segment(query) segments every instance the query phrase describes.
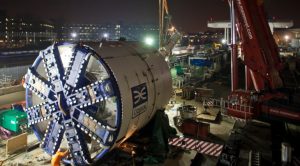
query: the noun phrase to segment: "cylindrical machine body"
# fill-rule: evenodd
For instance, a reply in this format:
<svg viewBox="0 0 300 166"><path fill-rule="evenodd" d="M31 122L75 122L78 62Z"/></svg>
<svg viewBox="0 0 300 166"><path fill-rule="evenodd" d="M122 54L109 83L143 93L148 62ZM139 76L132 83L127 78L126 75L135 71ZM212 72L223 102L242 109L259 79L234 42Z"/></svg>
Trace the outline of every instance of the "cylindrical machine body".
<svg viewBox="0 0 300 166"><path fill-rule="evenodd" d="M146 125L153 116L157 110L163 108L168 102L171 97L172 91L172 85L169 67L168 66L163 57L153 50L145 49L135 44L123 43L116 43L114 44L105 44L100 48L96 49L97 52L106 63L111 70L118 84L122 105L122 123L117 141L125 136L127 138L135 131ZM138 86L146 86L147 98L142 104L135 104L135 91L138 90Z"/></svg>
<svg viewBox="0 0 300 166"><path fill-rule="evenodd" d="M69 148L72 158L73 165L86 165L99 159L115 146L121 143L128 138L136 131L140 129L148 123L154 115L158 109L163 109L168 102L172 94L172 85L170 71L168 66L163 57L155 50L135 42L107 42L103 43L93 43L88 46L76 44L55 44L42 51L34 63L29 69L25 79L26 93L26 100L28 120L38 138L41 142L41 147L52 156L60 148Z"/></svg>

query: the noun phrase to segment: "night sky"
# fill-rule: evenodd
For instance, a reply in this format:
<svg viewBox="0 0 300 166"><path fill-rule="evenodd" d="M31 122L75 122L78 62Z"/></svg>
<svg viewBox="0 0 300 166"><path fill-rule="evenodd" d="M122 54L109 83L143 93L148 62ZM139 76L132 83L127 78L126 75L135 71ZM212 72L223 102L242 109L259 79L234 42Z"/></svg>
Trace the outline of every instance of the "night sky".
<svg viewBox="0 0 300 166"><path fill-rule="evenodd" d="M35 18L60 20L70 23L115 23L122 22L126 24L130 23L139 24L153 24L158 22L158 0L78 0L0 0L0 9L5 10L9 16L32 16ZM227 4L222 0L169 0L170 12L173 18L173 21L177 27L186 32L193 32L206 30L206 24L209 19L217 20L229 20L229 9ZM295 23L295 27L300 27L300 14L299 10L300 4L300 0L265 0L265 6L270 18L274 17L278 19L290 20L291 18Z"/></svg>

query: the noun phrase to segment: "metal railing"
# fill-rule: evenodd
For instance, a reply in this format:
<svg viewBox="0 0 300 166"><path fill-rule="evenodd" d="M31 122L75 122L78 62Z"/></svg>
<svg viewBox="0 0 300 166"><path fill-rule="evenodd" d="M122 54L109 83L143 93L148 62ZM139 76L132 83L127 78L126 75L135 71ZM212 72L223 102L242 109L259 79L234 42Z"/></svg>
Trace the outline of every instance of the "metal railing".
<svg viewBox="0 0 300 166"><path fill-rule="evenodd" d="M247 116L247 114L252 114L252 111L253 107L249 105L243 104L238 103L227 100L222 99L224 98L219 99L211 98L202 98L204 108L205 107L216 107L220 108L220 109L222 116L231 116L229 115L228 114L228 109L238 112L244 113L244 117L243 120L247 121L250 120ZM241 119L242 118L239 118L237 119Z"/></svg>

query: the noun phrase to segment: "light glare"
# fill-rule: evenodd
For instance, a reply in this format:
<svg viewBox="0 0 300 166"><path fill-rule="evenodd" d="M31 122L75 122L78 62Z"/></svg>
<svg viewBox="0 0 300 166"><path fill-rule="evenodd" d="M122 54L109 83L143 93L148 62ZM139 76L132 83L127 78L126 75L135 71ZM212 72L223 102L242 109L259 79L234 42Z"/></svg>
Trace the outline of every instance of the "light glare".
<svg viewBox="0 0 300 166"><path fill-rule="evenodd" d="M151 37L146 37L145 39L145 43L150 46L152 46L154 43L154 39Z"/></svg>

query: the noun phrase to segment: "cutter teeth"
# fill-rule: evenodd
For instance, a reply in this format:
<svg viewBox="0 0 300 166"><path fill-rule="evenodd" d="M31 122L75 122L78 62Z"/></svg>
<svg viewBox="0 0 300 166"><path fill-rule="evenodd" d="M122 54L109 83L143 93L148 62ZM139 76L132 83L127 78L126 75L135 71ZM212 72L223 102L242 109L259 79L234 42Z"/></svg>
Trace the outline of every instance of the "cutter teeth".
<svg viewBox="0 0 300 166"><path fill-rule="evenodd" d="M50 122L46 129L46 133L41 144L48 152L54 154L60 145L61 138L55 137L56 136L65 134L67 138L72 155L77 156L73 158L75 164L78 157L79 166L82 163L89 163L89 158L87 149L81 134L76 132L85 133L94 140L98 142L101 146L105 147L102 143L107 141L102 141L102 136L98 134L100 130L107 129L105 132L110 132L107 130L112 130L114 129L99 122L87 113L84 112L77 107L86 108L107 98L107 94L101 85L103 81L98 81L84 87L79 88L77 87L82 73L87 64L89 57L93 54L87 54L84 52L77 52L77 47L74 49L69 63L64 73L58 72L59 64L56 63L56 57L57 49L55 44L51 47L50 47L44 51L41 51L39 56L41 56L43 60L46 73L48 79L52 84L41 82L39 82L39 77L32 76L33 82L26 83L25 86L42 99L46 100L49 98L51 104L42 103L38 105L26 109L25 111L28 112L29 124L34 124L45 120L50 119ZM66 97L68 106L75 108L70 111L71 119L66 118L58 109L57 100L57 93L57 88L61 88ZM76 109L81 112L79 117L86 116L89 120L88 126L80 121L83 120L71 115L74 115ZM40 109L42 107L45 111L47 116L42 117L40 112L36 112L36 109ZM60 81L60 75L64 74L63 79L67 82L63 85L56 83ZM36 88L36 84L42 85L42 88ZM44 92L49 89L49 94ZM61 127L57 129L57 123ZM54 135L52 135L47 132L54 133ZM76 70L72 69L76 66ZM95 130L91 126L96 128Z"/></svg>

